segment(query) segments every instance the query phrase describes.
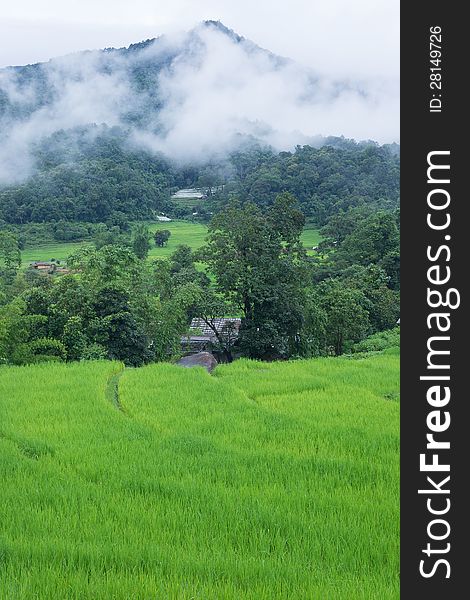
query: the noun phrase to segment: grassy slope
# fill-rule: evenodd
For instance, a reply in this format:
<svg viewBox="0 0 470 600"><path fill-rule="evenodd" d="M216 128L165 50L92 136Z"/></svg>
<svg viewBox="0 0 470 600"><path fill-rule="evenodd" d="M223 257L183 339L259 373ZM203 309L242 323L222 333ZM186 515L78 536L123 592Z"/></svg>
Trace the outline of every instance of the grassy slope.
<svg viewBox="0 0 470 600"><path fill-rule="evenodd" d="M174 221L167 223L163 222L149 225L149 230L153 232L159 229L166 229L171 231L171 236L168 242L168 245L162 248L157 248L152 239L152 246L149 255L150 258L166 257L172 254L178 245L185 244L189 246L193 249L196 249L203 245L207 230L206 226L198 223L191 223L183 221Z"/></svg>
<svg viewBox="0 0 470 600"><path fill-rule="evenodd" d="M163 222L150 224L149 229L153 232L158 229L168 229L172 234L166 247L162 248L157 248L152 239L152 246L149 254L149 258L167 257L181 244L188 244L191 248L196 249L203 245L207 230L206 226L198 223L193 223L182 221L174 221L167 223ZM63 261L70 254L84 243L75 243L49 243L22 250L22 260L23 266L28 266L30 262L37 261L50 261L52 258ZM317 245L319 241L319 237L318 230L312 229L306 229L301 237L308 250L313 246Z"/></svg>
<svg viewBox="0 0 470 600"><path fill-rule="evenodd" d="M22 250L21 253L22 266L27 267L31 262L38 261L49 261L52 259L63 261L79 247L88 243L85 242L61 243L57 242L58 243L49 243L36 246Z"/></svg>
<svg viewBox="0 0 470 600"><path fill-rule="evenodd" d="M158 229L167 229L171 231L172 235L167 246L163 248L157 248L152 239L152 247L149 256L152 258L169 256L176 248L179 244L186 244L195 249L199 247L203 244L207 229L204 225L180 221L175 221L167 223L153 223L149 225L150 232L153 232ZM67 256L83 244L89 244L90 242L76 242L72 243L49 243L22 250L22 262L24 266L34 261L48 261L52 258L59 260L65 260Z"/></svg>
<svg viewBox="0 0 470 600"><path fill-rule="evenodd" d="M318 229L306 228L303 232L301 238L302 241L307 250L307 253L312 254L312 249L320 243L321 237L319 233Z"/></svg>
<svg viewBox="0 0 470 600"><path fill-rule="evenodd" d="M167 363L125 371L119 381L119 398L123 411L116 407L112 386L121 367L118 363L91 363L0 368L0 477L4 484L0 506L0 598L5 599L203 599L398 599L399 472L398 402L387 400L398 392L398 355L379 355L364 360L330 359L268 365L243 361L219 367L212 378L201 370L185 370Z"/></svg>

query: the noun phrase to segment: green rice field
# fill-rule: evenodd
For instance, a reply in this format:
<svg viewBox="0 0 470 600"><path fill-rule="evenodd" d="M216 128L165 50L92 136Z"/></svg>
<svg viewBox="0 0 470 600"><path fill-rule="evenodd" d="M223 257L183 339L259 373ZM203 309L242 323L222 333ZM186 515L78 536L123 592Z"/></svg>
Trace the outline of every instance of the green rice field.
<svg viewBox="0 0 470 600"><path fill-rule="evenodd" d="M165 229L171 231L171 236L166 247L160 248L156 247L153 240L151 242L151 248L149 254L150 258L168 257L174 252L178 245L185 244L195 250L203 245L207 232L207 227L199 223L192 223L185 221L173 221L169 222L161 222L149 225L150 232L154 232L158 229Z"/></svg>
<svg viewBox="0 0 470 600"><path fill-rule="evenodd" d="M113 362L52 363L21 367L0 367L0 465L2 485L0 508L0 598L5 600L40 599L120 600L215 599L382 600L399 599L399 353L390 351L358 360L335 358L264 364L245 360L219 366L211 377L202 368L186 369L170 364L156 364L133 370Z"/></svg>
<svg viewBox="0 0 470 600"><path fill-rule="evenodd" d="M150 259L162 257L167 257L172 254L178 245L184 244L188 245L195 250L203 245L205 237L207 233L207 227L199 223L193 223L185 221L173 221L169 222L161 222L148 224L151 233L159 229L166 229L171 231L171 236L168 242L168 245L162 248L157 248L152 240L149 255ZM84 244L88 244L91 242L74 242L72 243L49 243L28 248L22 251L21 255L23 267L28 266L31 262L38 261L49 261L52 259L63 261L73 252L78 248ZM314 246L318 244L320 237L317 229L305 229L302 235L302 240L308 251Z"/></svg>
<svg viewBox="0 0 470 600"><path fill-rule="evenodd" d="M312 253L313 247L317 246L321 240L321 237L319 233L318 229L309 228L305 228L301 236L301 240L308 253Z"/></svg>
<svg viewBox="0 0 470 600"><path fill-rule="evenodd" d="M90 244L90 242L70 242L68 243L48 243L39 245L29 248L29 247L21 251L21 255L22 267L27 267L31 263L35 261L51 261L51 259L58 260L65 262L68 256L83 245Z"/></svg>

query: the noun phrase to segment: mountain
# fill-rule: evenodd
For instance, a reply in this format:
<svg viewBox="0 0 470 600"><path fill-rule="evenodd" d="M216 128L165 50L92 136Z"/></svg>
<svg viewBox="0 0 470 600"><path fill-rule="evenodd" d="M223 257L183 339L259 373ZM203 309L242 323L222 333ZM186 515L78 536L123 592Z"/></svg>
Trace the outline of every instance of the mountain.
<svg viewBox="0 0 470 600"><path fill-rule="evenodd" d="M349 135L349 129L357 127L350 108L356 106L359 111L369 110L368 119L373 121L377 108L376 93L357 83L328 80L288 59L277 56L232 31L219 22L206 21L188 32L177 35L162 36L123 48L87 51L53 59L45 63L0 69L0 125L3 135L0 157L0 181L19 181L30 175L35 167L34 152L37 144L58 131L96 126L120 127L131 145L188 162L203 162L210 156L219 156L252 138L280 150L292 149L296 144L319 143L318 135Z"/></svg>
<svg viewBox="0 0 470 600"><path fill-rule="evenodd" d="M44 63L0 69L0 123L7 130L19 122L34 122L36 117L47 117L51 122L37 134L50 133L64 126L68 128L97 124L118 125L156 134L169 131L157 114L171 104L182 105L185 93L198 92L202 87L205 72L209 71L215 83L223 84L221 77L227 74L235 75L235 66L246 66L259 75L288 68L293 63L260 48L218 22L206 21L187 33L175 36L163 36L131 45L127 48L86 51L53 59ZM215 49L227 51L222 64L216 64ZM233 87L244 83L234 79Z"/></svg>
<svg viewBox="0 0 470 600"><path fill-rule="evenodd" d="M0 69L0 219L13 223L61 220L103 221L116 213L142 219L162 210L170 210L170 190L209 181L225 182L235 180L238 167L233 153L243 153L250 168L270 170L276 153L295 149L295 145L332 146L354 154L372 146L386 163L393 152L377 148L373 142L358 144L340 136L361 122L384 121L376 90L355 82L329 80L287 58L280 57L254 44L217 21L206 21L188 32L151 39L122 48L87 51L52 59L45 63ZM272 183L255 186L268 199L284 185L281 167L276 163L278 172ZM251 198L241 179L234 186L234 193ZM362 187L344 183L347 195L360 195ZM362 177L360 167L352 170L348 165L349 181ZM301 191L306 203L314 192L313 183ZM395 174L397 164L390 162L390 169ZM394 176L385 175L388 181L395 181ZM391 194L396 197L395 182ZM324 194L332 192L327 185Z"/></svg>

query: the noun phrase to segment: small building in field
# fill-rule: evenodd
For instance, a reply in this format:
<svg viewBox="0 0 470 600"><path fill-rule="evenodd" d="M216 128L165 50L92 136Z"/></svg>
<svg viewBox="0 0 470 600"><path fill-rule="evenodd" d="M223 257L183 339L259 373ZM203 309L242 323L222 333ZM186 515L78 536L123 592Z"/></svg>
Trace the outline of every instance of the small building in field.
<svg viewBox="0 0 470 600"><path fill-rule="evenodd" d="M205 351L211 352L217 356L223 354L223 347L229 348L233 346L238 338L241 322L240 318L217 317L206 321L205 319L199 318L192 319L188 334L181 337L181 344L183 352L190 354Z"/></svg>
<svg viewBox="0 0 470 600"><path fill-rule="evenodd" d="M31 267L39 271L50 271L55 269L56 267L55 263L42 261L36 261L30 264Z"/></svg>
<svg viewBox="0 0 470 600"><path fill-rule="evenodd" d="M50 275L63 275L70 274L72 271L65 266L58 264L60 263L41 261L36 261L30 264L30 268L42 273Z"/></svg>

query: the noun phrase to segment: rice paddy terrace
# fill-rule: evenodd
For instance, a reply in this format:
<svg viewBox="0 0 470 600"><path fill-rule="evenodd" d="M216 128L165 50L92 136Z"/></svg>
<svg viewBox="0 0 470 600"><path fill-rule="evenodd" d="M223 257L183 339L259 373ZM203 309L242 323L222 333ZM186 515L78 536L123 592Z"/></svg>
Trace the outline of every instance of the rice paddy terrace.
<svg viewBox="0 0 470 600"><path fill-rule="evenodd" d="M399 599L399 452L398 353L390 352L361 359L336 358L268 364L242 360L218 367L211 376L201 369L185 369L166 363L124 370L122 364L109 362L53 363L24 367L0 367L0 465L2 484L0 511L0 599L150 600L161 599L278 599Z"/></svg>

